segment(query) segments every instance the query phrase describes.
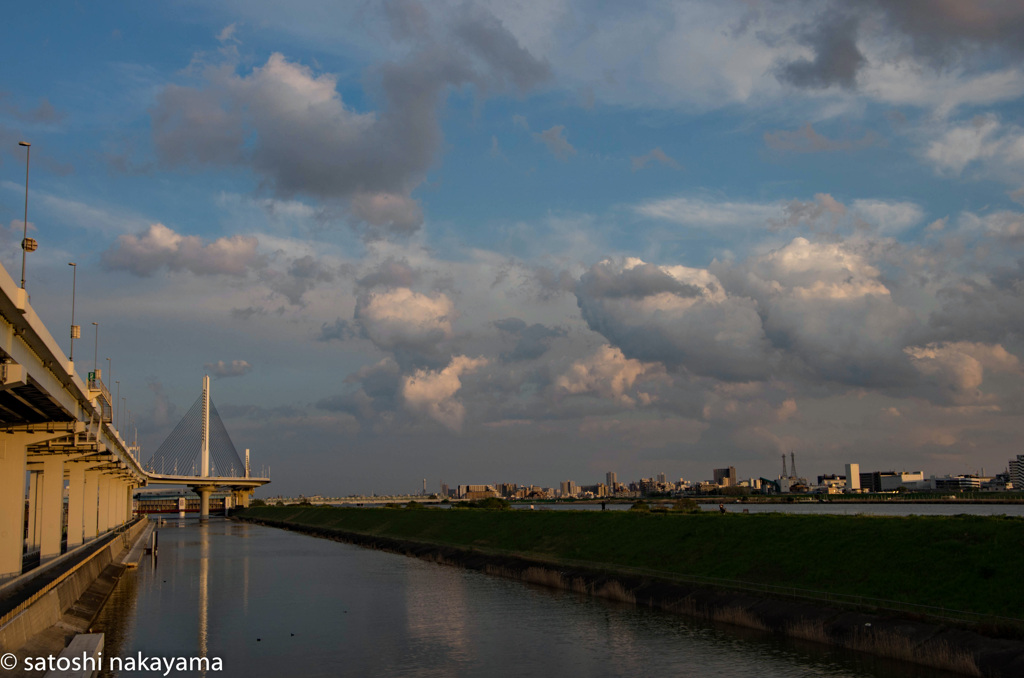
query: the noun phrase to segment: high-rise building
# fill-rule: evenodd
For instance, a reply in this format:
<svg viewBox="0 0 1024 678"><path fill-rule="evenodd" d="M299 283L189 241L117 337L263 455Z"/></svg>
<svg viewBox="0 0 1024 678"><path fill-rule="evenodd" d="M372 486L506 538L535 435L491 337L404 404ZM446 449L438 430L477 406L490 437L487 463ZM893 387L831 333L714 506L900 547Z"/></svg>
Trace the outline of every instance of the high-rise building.
<svg viewBox="0 0 1024 678"><path fill-rule="evenodd" d="M660 483L665 483L667 482L666 478L666 474L662 472L658 474L657 478L657 482Z"/></svg>
<svg viewBox="0 0 1024 678"><path fill-rule="evenodd" d="M1009 461L1009 477L1015 489L1024 488L1024 454L1019 454L1016 458Z"/></svg>
<svg viewBox="0 0 1024 678"><path fill-rule="evenodd" d="M731 466L730 467L721 469L714 469L713 471L715 483L722 486L735 486L738 481L737 475L735 467Z"/></svg>
<svg viewBox="0 0 1024 678"><path fill-rule="evenodd" d="M606 483L609 489L609 491L614 493L617 482L617 476L616 472L610 471L606 473Z"/></svg>
<svg viewBox="0 0 1024 678"><path fill-rule="evenodd" d="M859 464L849 463L845 465L846 475L846 490L852 492L856 492L861 489Z"/></svg>

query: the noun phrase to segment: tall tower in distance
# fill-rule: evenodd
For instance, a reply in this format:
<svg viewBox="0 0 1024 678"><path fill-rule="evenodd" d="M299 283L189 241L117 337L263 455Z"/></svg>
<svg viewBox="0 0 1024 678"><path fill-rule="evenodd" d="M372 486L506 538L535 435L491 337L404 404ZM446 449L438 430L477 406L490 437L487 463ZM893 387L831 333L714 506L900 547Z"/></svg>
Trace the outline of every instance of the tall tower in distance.
<svg viewBox="0 0 1024 678"><path fill-rule="evenodd" d="M610 493L614 493L617 480L617 476L616 472L610 471L606 473L606 483L608 487Z"/></svg>

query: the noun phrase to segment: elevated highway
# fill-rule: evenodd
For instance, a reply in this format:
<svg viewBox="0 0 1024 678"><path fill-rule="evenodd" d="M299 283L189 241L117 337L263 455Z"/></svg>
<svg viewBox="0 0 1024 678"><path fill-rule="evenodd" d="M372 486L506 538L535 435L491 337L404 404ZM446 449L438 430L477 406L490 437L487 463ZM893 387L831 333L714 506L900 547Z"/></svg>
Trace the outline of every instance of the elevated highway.
<svg viewBox="0 0 1024 678"><path fill-rule="evenodd" d="M139 462L139 450L126 442L112 423L112 397L98 369L84 382L76 373L74 363L63 352L29 302L27 294L0 265L0 585L21 574L26 554L36 554L42 564L131 520L134 489L155 482L191 486L201 493L204 488L230 487L244 505L253 488L270 481L266 478L173 476L147 472ZM66 546L63 535L65 481L67 485Z"/></svg>

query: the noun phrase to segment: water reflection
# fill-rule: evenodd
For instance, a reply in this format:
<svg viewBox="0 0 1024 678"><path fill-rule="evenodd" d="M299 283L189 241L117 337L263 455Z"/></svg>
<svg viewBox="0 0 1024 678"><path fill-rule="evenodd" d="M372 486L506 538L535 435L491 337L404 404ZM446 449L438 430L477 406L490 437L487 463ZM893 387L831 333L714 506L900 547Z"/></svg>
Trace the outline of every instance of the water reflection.
<svg viewBox="0 0 1024 678"><path fill-rule="evenodd" d="M198 604L199 618L198 640L199 646L199 656L205 659L208 655L208 642L209 582L209 555L210 549L209 526L208 522L199 523L200 543L199 582L199 600Z"/></svg>
<svg viewBox="0 0 1024 678"><path fill-rule="evenodd" d="M680 616L580 596L399 556L258 526L214 520L204 524L183 521L160 528L160 559L143 563L137 571L126 573L96 625L107 634L107 656L204 656L222 658L226 676L407 676L412 678L535 675L597 676L672 675L787 678L887 678L937 675L931 672L820 646L791 642L747 630L697 623ZM154 675L150 671L120 675Z"/></svg>

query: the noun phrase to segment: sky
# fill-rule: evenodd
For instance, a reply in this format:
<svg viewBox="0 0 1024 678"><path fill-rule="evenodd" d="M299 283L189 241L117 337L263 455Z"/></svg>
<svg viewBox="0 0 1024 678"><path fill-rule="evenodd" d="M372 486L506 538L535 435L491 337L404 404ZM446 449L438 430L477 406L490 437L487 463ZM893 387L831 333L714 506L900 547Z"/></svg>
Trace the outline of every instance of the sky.
<svg viewBox="0 0 1024 678"><path fill-rule="evenodd" d="M77 263L75 364L83 374L97 362L136 423L145 462L198 397L204 373L212 376L212 397L239 452L250 447L255 471L268 467L273 481L260 495L395 493L463 483L593 484L613 470L620 477L710 478L713 468L733 465L741 478L779 475L781 454L795 453L800 474L840 473L852 461L865 470L922 470L927 474L1002 472L1024 438L1024 5L1013 0L867 0L857 3L799 0L652 1L623 4L574 0L330 2L326 0L179 2L24 3L7 11L10 30L0 48L0 263L19 279L27 155L19 140L31 142L28 228L40 247L28 256L26 284L33 306L68 351L73 262Z"/></svg>

